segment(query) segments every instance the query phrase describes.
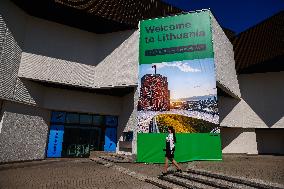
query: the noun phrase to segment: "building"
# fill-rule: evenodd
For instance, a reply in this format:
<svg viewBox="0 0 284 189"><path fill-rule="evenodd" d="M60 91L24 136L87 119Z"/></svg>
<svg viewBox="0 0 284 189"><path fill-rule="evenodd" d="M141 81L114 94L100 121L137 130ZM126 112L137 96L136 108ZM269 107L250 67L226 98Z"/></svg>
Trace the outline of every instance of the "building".
<svg viewBox="0 0 284 189"><path fill-rule="evenodd" d="M114 151L132 152L133 128L136 118L134 111L134 99L137 83L138 37L140 33L136 31L138 20L175 13L177 10L159 1L117 2L109 4L104 1L64 1L51 0L37 1L33 0L21 1L13 1L5 0L0 2L0 29L1 62L0 81L0 110L1 114L0 131L0 162L39 159L50 157L58 157L58 154L49 153L50 150L56 152L61 149L57 145L62 142L63 156L85 156L88 149ZM86 141L87 138L95 138L95 140Z"/></svg>
<svg viewBox="0 0 284 189"><path fill-rule="evenodd" d="M284 80L284 32L284 10L277 14L243 32L238 35L228 35L234 47L236 66L241 95L241 99L234 99L228 96L220 93L219 104L222 108L220 112L220 122L221 128L223 153L237 153L260 154L284 154L284 113L283 109L284 103L283 99L284 95L284 88L283 84Z"/></svg>
<svg viewBox="0 0 284 189"><path fill-rule="evenodd" d="M141 79L141 89L138 104L138 110L144 110L161 111L165 111L170 110L170 91L168 90L168 86L167 77L163 76L159 74L145 74Z"/></svg>
<svg viewBox="0 0 284 189"><path fill-rule="evenodd" d="M0 162L42 159L49 157L51 150L57 151L58 143L62 142L63 156L79 157L86 155L88 150L97 150L114 151L122 153L136 153L136 110L138 98L137 85L138 65L138 48L139 34L137 30L138 20L178 13L181 11L157 0L113 2L97 1L39 0L2 0L0 4ZM247 153L251 154L266 153L284 153L284 121L283 98L284 94L283 53L283 11L260 24L238 35L229 35L230 42L217 22L213 19L216 44L214 51L223 52L224 56L216 57L217 81L221 131L223 146L223 153ZM234 60L233 45L235 53L236 69ZM64 128L64 137L61 129Z"/></svg>

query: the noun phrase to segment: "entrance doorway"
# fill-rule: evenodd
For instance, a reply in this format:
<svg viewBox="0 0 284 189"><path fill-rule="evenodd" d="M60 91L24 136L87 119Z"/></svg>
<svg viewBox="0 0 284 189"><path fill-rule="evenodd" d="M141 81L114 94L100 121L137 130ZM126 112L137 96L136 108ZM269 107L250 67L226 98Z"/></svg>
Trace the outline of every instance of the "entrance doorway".
<svg viewBox="0 0 284 189"><path fill-rule="evenodd" d="M102 134L101 128L91 127L70 126L66 127L65 127L63 143L62 152L62 157L89 157L90 153L90 151L97 151L101 150L102 147L101 142L101 132Z"/></svg>
<svg viewBox="0 0 284 189"><path fill-rule="evenodd" d="M47 152L47 157L87 157L90 155L90 151L105 151L114 152L116 151L118 118L117 116L105 115L97 115L87 114L68 112L52 111L51 120L51 125L49 135L48 145Z"/></svg>

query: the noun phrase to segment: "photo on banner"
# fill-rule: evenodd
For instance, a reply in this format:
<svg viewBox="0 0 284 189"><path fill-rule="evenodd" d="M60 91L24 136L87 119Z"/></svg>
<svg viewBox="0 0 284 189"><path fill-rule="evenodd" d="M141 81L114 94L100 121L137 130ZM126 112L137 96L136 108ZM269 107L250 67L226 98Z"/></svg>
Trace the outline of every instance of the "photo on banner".
<svg viewBox="0 0 284 189"><path fill-rule="evenodd" d="M217 93L215 69L214 57L212 43L212 38L209 13L205 11L200 13L195 13L142 21L140 24L140 41L139 72L138 90L139 94L138 107L138 132L143 133L166 133L169 126L173 126L177 133L219 133L219 117L217 101Z"/></svg>

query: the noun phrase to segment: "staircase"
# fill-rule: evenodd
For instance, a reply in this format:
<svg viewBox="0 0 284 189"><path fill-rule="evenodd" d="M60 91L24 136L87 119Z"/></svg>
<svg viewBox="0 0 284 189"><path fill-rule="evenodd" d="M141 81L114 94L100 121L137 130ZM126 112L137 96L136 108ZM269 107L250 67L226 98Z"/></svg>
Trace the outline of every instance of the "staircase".
<svg viewBox="0 0 284 189"><path fill-rule="evenodd" d="M219 174L203 170L189 169L181 173L171 172L165 176L151 177L134 172L123 167L119 166L119 163L135 163L135 157L122 155L113 153L101 152L96 151L96 152L91 153L92 160L105 166L110 167L125 174L127 174L142 181L150 183L164 189L177 189L181 188L200 189L250 189L284 189L284 185L274 183L266 182L259 180L240 177L235 177L222 174L218 173Z"/></svg>
<svg viewBox="0 0 284 189"><path fill-rule="evenodd" d="M222 189L259 189L283 189L284 187L281 185L259 181L255 181L236 177L230 177L225 175L219 174L198 170L190 169L182 173L176 173L172 172L164 176L158 176L159 179L175 185L177 189L178 188L182 188L203 189L217 189L215 188ZM169 188L167 184L163 185L160 184L155 184L161 188ZM151 182L150 183L154 184L156 183Z"/></svg>

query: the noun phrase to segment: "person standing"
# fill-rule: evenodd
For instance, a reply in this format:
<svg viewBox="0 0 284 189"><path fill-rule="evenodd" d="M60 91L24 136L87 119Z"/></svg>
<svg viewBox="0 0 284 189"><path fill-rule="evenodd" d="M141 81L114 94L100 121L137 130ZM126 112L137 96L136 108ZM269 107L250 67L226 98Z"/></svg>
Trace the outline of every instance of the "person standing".
<svg viewBox="0 0 284 189"><path fill-rule="evenodd" d="M167 174L168 164L169 159L175 166L176 167L178 172L182 172L182 170L180 166L177 163L174 158L175 146L176 138L174 128L171 126L169 126L168 129L168 133L169 133L166 138L166 148L165 163L163 175Z"/></svg>

